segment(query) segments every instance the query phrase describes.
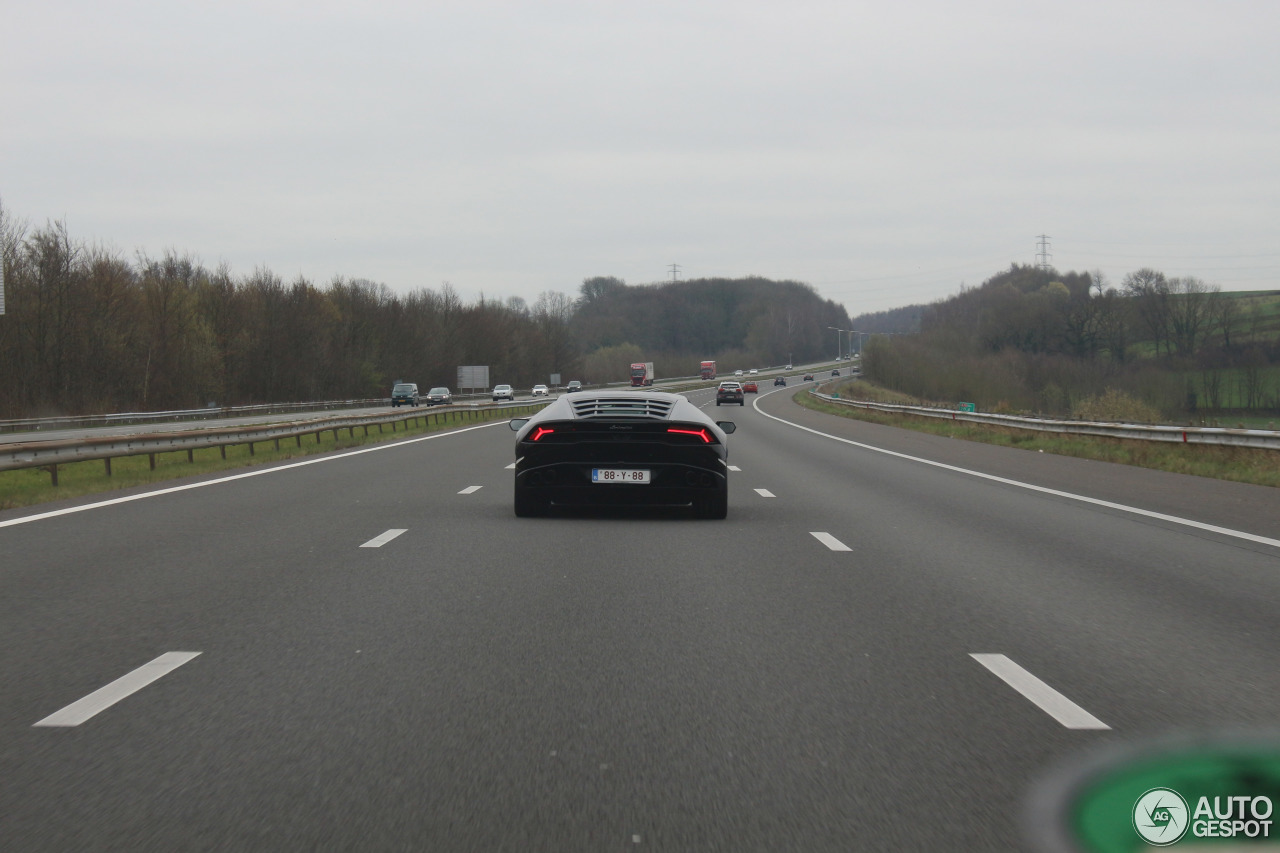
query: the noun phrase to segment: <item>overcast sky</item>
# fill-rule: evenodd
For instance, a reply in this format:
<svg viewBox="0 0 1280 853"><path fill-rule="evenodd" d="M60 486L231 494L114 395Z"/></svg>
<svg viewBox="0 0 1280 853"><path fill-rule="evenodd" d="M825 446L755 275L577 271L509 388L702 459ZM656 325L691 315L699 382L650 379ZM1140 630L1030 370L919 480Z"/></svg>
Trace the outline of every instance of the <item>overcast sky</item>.
<svg viewBox="0 0 1280 853"><path fill-rule="evenodd" d="M583 278L610 274L634 283L680 278L760 276L805 281L855 314L942 298L1016 263L1033 264L1042 233L1058 270L1103 270L1114 283L1141 266L1202 278L1227 290L1280 287L1280 2L1265 0L1054 2L752 2L326 2L43 2L6 2L0 34L0 204L32 225L64 219L74 239L155 255L172 248L247 275L257 266L324 285L336 275L374 279L398 291L450 282L465 299L576 291Z"/></svg>

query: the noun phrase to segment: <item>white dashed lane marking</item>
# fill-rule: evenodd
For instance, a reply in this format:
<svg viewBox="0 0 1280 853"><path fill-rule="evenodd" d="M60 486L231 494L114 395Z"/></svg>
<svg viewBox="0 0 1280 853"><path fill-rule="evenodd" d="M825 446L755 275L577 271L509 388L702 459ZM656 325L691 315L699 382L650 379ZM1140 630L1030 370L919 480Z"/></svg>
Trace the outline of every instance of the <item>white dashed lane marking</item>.
<svg viewBox="0 0 1280 853"><path fill-rule="evenodd" d="M852 550L843 543L830 534L825 532L811 532L811 535L831 550L836 551L848 552Z"/></svg>
<svg viewBox="0 0 1280 853"><path fill-rule="evenodd" d="M728 469L733 472L740 472L741 470L742 469L737 466L733 465L728 465Z"/></svg>
<svg viewBox="0 0 1280 853"><path fill-rule="evenodd" d="M1067 728L1072 729L1083 729L1106 730L1110 728L1059 692L1002 654L975 654L970 655L977 661Z"/></svg>
<svg viewBox="0 0 1280 853"><path fill-rule="evenodd" d="M514 469L517 465L513 462L504 467L506 468L504 469Z"/></svg>
<svg viewBox="0 0 1280 853"><path fill-rule="evenodd" d="M468 495L480 490L483 486L468 486L457 493L460 495Z"/></svg>
<svg viewBox="0 0 1280 853"><path fill-rule="evenodd" d="M769 498L777 497L773 493L766 489L758 488L753 490L762 497Z"/></svg>
<svg viewBox="0 0 1280 853"><path fill-rule="evenodd" d="M360 548L378 548L394 539L407 531L407 529L389 529L378 536L362 544Z"/></svg>
<svg viewBox="0 0 1280 853"><path fill-rule="evenodd" d="M72 727L77 726L198 656L201 652L168 652L32 725L36 727Z"/></svg>

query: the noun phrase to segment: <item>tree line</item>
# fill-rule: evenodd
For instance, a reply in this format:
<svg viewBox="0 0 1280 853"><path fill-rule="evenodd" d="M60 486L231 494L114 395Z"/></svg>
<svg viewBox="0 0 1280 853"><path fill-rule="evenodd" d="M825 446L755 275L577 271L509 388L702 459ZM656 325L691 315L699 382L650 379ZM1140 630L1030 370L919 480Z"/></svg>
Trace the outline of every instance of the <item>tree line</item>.
<svg viewBox="0 0 1280 853"><path fill-rule="evenodd" d="M61 222L33 230L2 220L6 314L0 317L0 411L6 417L52 414L166 409L267 402L387 397L391 383L401 380L454 387L458 365L489 365L495 381L529 386L555 372L571 373L580 361L569 330L573 300L562 293L544 292L531 306L518 299L498 302L482 298L465 305L450 286L395 294L382 283L337 277L323 287L300 277L288 283L266 268L237 277L224 265L210 270L190 256L171 251L154 258L141 253L132 261L115 252L74 242Z"/></svg>
<svg viewBox="0 0 1280 853"><path fill-rule="evenodd" d="M1148 267L1127 274L1117 288L1100 272L1066 272L1015 264L979 285L927 307L921 314L919 335L876 339L867 348L864 369L871 378L928 399L972 401L990 410L1003 408L1069 415L1082 400L1102 394L1108 388L1122 389L1168 415L1203 409L1264 409L1280 407L1280 387L1269 377L1268 366L1279 363L1276 302L1272 294L1227 294L1195 277L1171 277Z"/></svg>
<svg viewBox="0 0 1280 853"><path fill-rule="evenodd" d="M34 229L0 209L0 233L7 313L0 317L0 417L174 409L218 405L385 397L396 380L454 387L459 365L488 365L492 384L507 382L523 389L559 376L594 383L626 380L631 361L656 361L659 377L696 374L700 359L714 358L747 367L818 356L825 325L848 325L845 310L796 282L712 280L633 286L613 277L587 278L574 295L545 290L531 305L522 298L462 300L450 285L398 293L366 279L337 277L322 286L301 276L288 282L265 267L237 276L224 264L209 269L192 255L170 250L155 258L140 252L133 257L73 239L62 221Z"/></svg>
<svg viewBox="0 0 1280 853"><path fill-rule="evenodd" d="M819 296L811 285L794 281L776 281L759 277L739 279L705 278L650 284L629 285L616 277L593 277L583 281L573 323L583 353L617 352L634 360L654 361L658 377L696 375L701 359L717 359L720 371L818 359L831 352L829 327L848 328L849 317L843 306Z"/></svg>

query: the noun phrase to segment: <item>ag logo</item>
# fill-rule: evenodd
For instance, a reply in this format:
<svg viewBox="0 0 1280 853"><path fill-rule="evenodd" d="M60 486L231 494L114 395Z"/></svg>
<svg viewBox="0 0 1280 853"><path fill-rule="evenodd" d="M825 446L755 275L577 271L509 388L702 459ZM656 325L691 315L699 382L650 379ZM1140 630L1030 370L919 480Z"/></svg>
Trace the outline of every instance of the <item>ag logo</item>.
<svg viewBox="0 0 1280 853"><path fill-rule="evenodd" d="M1176 791L1166 788L1154 788L1143 794L1135 804L1133 814L1133 825L1139 836L1148 843L1155 846L1167 846L1179 841L1187 831L1189 824L1189 811L1186 801Z"/></svg>

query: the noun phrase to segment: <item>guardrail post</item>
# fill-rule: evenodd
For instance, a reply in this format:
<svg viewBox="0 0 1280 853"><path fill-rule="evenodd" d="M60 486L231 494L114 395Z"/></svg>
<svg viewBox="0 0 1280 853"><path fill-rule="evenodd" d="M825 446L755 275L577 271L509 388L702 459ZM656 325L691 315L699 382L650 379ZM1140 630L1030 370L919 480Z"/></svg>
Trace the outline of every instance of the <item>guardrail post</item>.
<svg viewBox="0 0 1280 853"><path fill-rule="evenodd" d="M51 483L53 487L57 487L59 485L58 474L58 465L54 464L47 467L51 475Z"/></svg>
<svg viewBox="0 0 1280 853"><path fill-rule="evenodd" d="M255 455L255 446L253 441L248 442L248 443L250 453L251 457Z"/></svg>
<svg viewBox="0 0 1280 853"><path fill-rule="evenodd" d="M295 435L296 440L296 444L298 448L302 448L301 432Z"/></svg>
<svg viewBox="0 0 1280 853"><path fill-rule="evenodd" d="M222 443L219 447L221 457L224 461L226 458L226 445Z"/></svg>
<svg viewBox="0 0 1280 853"><path fill-rule="evenodd" d="M156 468L156 453L148 453L149 459L150 469L154 471Z"/></svg>
<svg viewBox="0 0 1280 853"><path fill-rule="evenodd" d="M105 476L109 477L112 476L111 458L109 457L104 458L105 468Z"/></svg>
<svg viewBox="0 0 1280 853"><path fill-rule="evenodd" d="M194 463L194 449L188 447L187 451L188 461L190 463Z"/></svg>

